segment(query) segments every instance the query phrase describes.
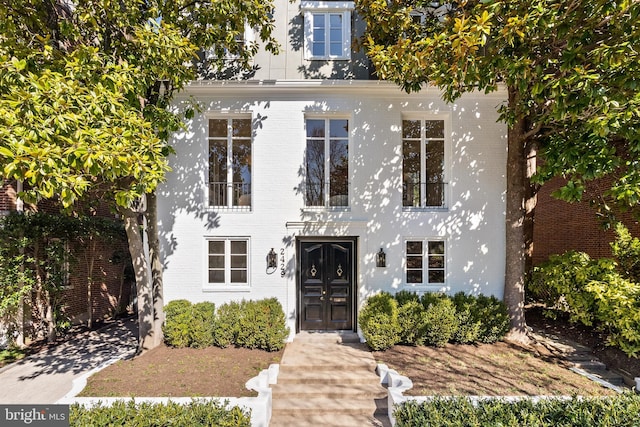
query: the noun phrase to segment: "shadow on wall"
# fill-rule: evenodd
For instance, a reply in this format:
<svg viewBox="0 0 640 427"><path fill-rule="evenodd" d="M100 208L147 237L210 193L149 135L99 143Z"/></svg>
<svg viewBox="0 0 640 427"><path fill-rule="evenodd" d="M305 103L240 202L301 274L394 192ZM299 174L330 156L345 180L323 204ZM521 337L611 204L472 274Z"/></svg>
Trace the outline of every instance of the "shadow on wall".
<svg viewBox="0 0 640 427"><path fill-rule="evenodd" d="M472 294L487 293L487 289L496 289L495 284L481 278L490 276L489 268L495 269L495 256L504 258L501 241L503 234L492 232L489 228L503 227L504 192L498 195L491 193L497 185L487 186L487 174L495 175L489 162L495 154L504 157L504 152L490 152L493 148L478 147L473 135L484 130L478 103L471 111L454 107L444 110L452 115L451 143L445 154L445 178L447 182L446 209L405 209L402 202L403 185L402 178L402 128L399 122L382 121L352 120L350 134L348 177L359 177L349 182L349 206L324 209L307 208L299 210L300 227L283 239L283 246L294 250L296 236L366 236L366 241L359 242L360 266L359 276L365 279L360 284L359 296L364 298L380 290L396 291L405 287L404 245L407 237L447 239L448 261L458 254L464 254L465 261L455 260L456 268L462 268L462 272L447 271L446 285L439 290L463 289ZM357 103L352 111L355 118L362 114L364 107L371 117L380 117L392 110L403 111L410 106L405 102L394 106L390 102L376 105ZM299 183L292 189L303 201L306 197L307 181L317 179L307 175L315 173L307 165L308 160L302 159L298 169ZM404 260L401 264L387 262L387 268L376 268L375 257L381 246L387 255L387 259ZM317 102L305 112L314 113L330 110L325 102ZM435 112L445 104L438 102L419 105L424 111ZM289 279L294 279L296 272L295 260L290 259L286 267ZM468 117L475 117L477 123L470 127ZM391 141L379 135L389 135L390 131L394 135ZM305 155L313 157L314 152L308 149ZM491 206L489 200L502 201ZM464 134L459 123L464 123Z"/></svg>

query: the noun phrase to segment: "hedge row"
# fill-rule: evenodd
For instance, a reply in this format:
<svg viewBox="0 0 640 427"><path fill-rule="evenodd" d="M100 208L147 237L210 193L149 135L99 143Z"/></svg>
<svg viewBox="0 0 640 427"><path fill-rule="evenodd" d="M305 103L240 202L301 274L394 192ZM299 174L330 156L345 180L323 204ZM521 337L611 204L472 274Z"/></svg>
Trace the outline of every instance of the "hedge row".
<svg viewBox="0 0 640 427"><path fill-rule="evenodd" d="M374 350L384 350L396 344L444 346L448 342L468 344L477 342L490 343L501 340L509 330L509 318L505 304L494 297L465 295L462 291L452 297L437 293L426 293L421 297L414 293L400 290L395 296L385 292L372 296L367 299L360 315L360 325L368 346Z"/></svg>
<svg viewBox="0 0 640 427"><path fill-rule="evenodd" d="M164 338L167 345L175 347L191 347L198 348L216 346L224 348L233 345L253 349L261 349L269 351L274 351L282 349L289 334L289 329L286 325L285 315L281 305L276 298L270 298L257 301L249 301L231 302L221 305L217 310L212 302L202 302L193 304L186 300L173 300L165 308L165 323L163 328Z"/></svg>
<svg viewBox="0 0 640 427"><path fill-rule="evenodd" d="M438 398L422 403L410 401L399 406L394 412L397 427L429 426L448 427L481 427L486 426L519 427L635 427L639 426L640 396L635 396L629 393L609 398L597 398L545 399L537 401L526 399L513 402L497 399L480 401L475 404L469 399L464 397L446 398Z"/></svg>
<svg viewBox="0 0 640 427"><path fill-rule="evenodd" d="M147 427L170 426L190 426L248 427L251 425L250 414L236 406L227 409L224 402L195 400L185 405L174 402L170 402L166 404L136 403L131 399L130 401L117 401L111 406L104 406L100 405L90 408L86 408L76 404L70 406L69 421L70 426L96 427L101 426L126 426Z"/></svg>

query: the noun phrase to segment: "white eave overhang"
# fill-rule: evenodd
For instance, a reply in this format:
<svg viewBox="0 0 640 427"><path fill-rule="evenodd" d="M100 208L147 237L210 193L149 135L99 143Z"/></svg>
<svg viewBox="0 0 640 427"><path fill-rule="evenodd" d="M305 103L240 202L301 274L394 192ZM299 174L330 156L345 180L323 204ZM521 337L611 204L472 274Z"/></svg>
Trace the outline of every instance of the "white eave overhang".
<svg viewBox="0 0 640 427"><path fill-rule="evenodd" d="M272 93L291 93L320 92L324 94L338 94L342 95L351 93L362 95L366 94L404 97L408 94L394 82L375 80L332 80L328 79L322 80L317 80L215 80L193 81L184 88L182 94L187 96L212 95L251 95ZM422 89L418 94L432 96L440 96L442 91L434 86L429 86ZM477 92L476 94L485 97L495 96L501 98L505 96L506 92L501 89L486 95Z"/></svg>

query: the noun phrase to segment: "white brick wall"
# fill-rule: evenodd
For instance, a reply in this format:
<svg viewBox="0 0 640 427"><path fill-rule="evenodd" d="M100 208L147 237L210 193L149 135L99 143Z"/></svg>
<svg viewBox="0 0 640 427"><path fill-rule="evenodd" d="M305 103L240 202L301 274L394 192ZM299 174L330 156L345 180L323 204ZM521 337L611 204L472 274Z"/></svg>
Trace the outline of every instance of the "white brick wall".
<svg viewBox="0 0 640 427"><path fill-rule="evenodd" d="M447 242L446 292L462 291L502 296L504 280L504 207L506 147L506 126L497 122L496 108L506 94L468 94L452 106L445 104L433 88L410 96L392 85L374 81L346 82L319 82L281 81L275 84L234 83L194 85L187 91L204 106L204 112L194 118L186 132L176 135L171 143L178 153L172 157L172 171L158 193L165 272L165 301L186 298L195 302L209 300L219 304L231 300L278 297L289 317L291 329L295 330L296 285L295 236L358 236L358 306L369 295L381 290L394 292L404 288L404 241L408 238L445 238ZM252 212L211 212L204 204L207 163L207 115L211 112L246 112L259 122L253 141L252 188ZM295 189L303 183L305 137L304 124L305 114L346 115L350 121L350 157L351 205L348 211L309 211L304 209L304 198ZM445 153L447 157L448 209L405 212L402 208L401 116L408 113L442 114L450 125L450 140ZM205 292L206 236L250 236L250 290L241 292ZM265 257L272 247L278 252L285 250L286 276L281 278L280 270L267 275ZM387 254L387 268L375 268L375 254L382 246Z"/></svg>

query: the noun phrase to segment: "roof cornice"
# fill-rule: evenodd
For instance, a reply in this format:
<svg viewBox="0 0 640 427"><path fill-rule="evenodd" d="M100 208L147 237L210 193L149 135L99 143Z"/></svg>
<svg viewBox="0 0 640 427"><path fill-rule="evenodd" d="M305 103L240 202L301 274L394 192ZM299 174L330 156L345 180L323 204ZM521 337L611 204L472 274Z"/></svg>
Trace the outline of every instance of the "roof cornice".
<svg viewBox="0 0 640 427"><path fill-rule="evenodd" d="M308 79L304 80L211 80L193 81L187 85L183 91L184 95L194 96L215 94L220 95L240 95L272 93L276 91L281 94L288 93L320 92L324 94L343 94L351 93L396 96L407 96L405 92L396 84L388 81L372 80ZM440 96L441 90L434 86L423 87L420 93L435 96ZM498 91L485 95L478 92L482 96L493 96L503 98L507 94L500 88Z"/></svg>

